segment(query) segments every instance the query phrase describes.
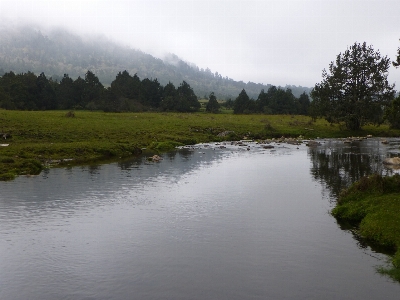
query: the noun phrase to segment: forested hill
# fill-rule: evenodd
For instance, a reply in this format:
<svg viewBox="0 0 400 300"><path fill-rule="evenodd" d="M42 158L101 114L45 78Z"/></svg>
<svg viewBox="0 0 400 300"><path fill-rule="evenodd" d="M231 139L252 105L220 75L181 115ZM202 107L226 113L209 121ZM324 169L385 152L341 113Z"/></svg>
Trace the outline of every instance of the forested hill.
<svg viewBox="0 0 400 300"><path fill-rule="evenodd" d="M131 74L136 74L141 78L157 79L163 86L170 82L177 86L183 81L188 82L198 97L208 96L212 92L220 99L236 98L244 87L249 97L256 99L262 89L267 90L271 86L250 82L246 83L222 76L216 72L212 73L209 69L204 70L183 61L175 55L171 54L163 60L154 57L141 51L118 45L105 38L95 38L87 39L60 29L45 33L34 27L21 27L17 28L0 28L0 75L10 71L17 73L24 73L30 71L38 75L43 72L47 76L59 81L65 73L75 80L79 76L84 77L88 70L92 71L104 85L109 85L115 78L118 72L126 70ZM291 86L285 86L291 89L293 94L298 98L305 90L308 94L311 88Z"/></svg>

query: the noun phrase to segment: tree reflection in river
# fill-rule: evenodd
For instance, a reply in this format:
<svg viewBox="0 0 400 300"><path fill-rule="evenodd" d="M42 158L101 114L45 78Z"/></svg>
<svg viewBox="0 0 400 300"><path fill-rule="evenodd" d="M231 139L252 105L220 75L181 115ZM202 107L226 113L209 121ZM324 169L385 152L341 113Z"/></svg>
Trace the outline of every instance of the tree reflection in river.
<svg viewBox="0 0 400 300"><path fill-rule="evenodd" d="M393 170L384 167L383 160L387 157L392 155L398 147L397 141L393 140L389 145L383 145L379 139L371 139L359 141L354 141L350 143L345 143L341 140L323 140L320 146L316 147L310 148L308 152L312 165L310 171L313 177L324 184L329 190L330 196L336 199L342 189L346 188L352 183L360 179L361 177L376 173L384 175L389 175L393 174Z"/></svg>

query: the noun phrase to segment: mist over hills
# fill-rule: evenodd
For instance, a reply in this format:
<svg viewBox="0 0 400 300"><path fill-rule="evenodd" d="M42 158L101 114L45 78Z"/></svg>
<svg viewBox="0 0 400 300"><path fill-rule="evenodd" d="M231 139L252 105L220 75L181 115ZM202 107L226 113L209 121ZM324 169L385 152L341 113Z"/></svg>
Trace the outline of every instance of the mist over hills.
<svg viewBox="0 0 400 300"><path fill-rule="evenodd" d="M36 74L43 73L47 76L59 81L65 73L75 80L79 76L84 78L85 74L88 70L92 71L104 85L110 85L119 72L126 70L132 75L136 74L141 78L157 79L163 86L171 82L176 86L185 81L191 86L198 97L208 96L212 92L220 99L235 99L244 88L250 97L256 99L263 88L266 92L271 85L249 82L237 81L222 75L217 72L213 73L209 68L203 69L193 64L184 61L174 54L167 54L162 60L139 50L118 44L104 37L82 37L62 29L54 29L47 32L35 26L23 26L11 28L0 28L0 75L10 71L17 73L24 73L30 71ZM304 91L308 93L312 88L287 85L283 88L290 88L294 96L299 97Z"/></svg>

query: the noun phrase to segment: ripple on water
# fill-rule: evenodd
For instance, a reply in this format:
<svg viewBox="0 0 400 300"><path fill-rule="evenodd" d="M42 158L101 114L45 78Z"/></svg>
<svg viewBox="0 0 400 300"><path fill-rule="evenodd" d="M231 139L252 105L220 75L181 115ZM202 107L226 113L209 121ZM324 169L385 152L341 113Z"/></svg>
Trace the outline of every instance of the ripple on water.
<svg viewBox="0 0 400 300"><path fill-rule="evenodd" d="M129 299L134 295L140 299L222 299L242 299L250 296L261 299L347 299L395 298L400 292L400 287L376 275L373 267L381 261L367 248L360 249L354 241L352 235L339 229L335 221L328 213L330 207L328 191L338 182L329 177L334 173L349 179L349 168L335 163L339 156L348 161L355 155L357 163L365 163L364 155L377 158L369 161L373 166L366 171L376 168L388 149L369 141L375 149L349 147L326 140L319 148L310 149L303 145L278 145L271 151L251 142L248 147L234 147L218 148L215 144L190 150L186 149L163 155L163 162L151 163L144 158L105 165L64 169L51 169L45 174L30 178L21 177L12 182L0 183L0 251L2 255L0 262L0 299ZM330 168L323 170L328 162Z"/></svg>

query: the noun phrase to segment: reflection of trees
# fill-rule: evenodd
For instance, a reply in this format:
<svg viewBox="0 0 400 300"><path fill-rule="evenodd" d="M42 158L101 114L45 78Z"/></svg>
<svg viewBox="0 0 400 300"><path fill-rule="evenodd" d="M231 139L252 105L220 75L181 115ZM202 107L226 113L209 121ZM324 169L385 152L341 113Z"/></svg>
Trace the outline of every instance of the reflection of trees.
<svg viewBox="0 0 400 300"><path fill-rule="evenodd" d="M149 153L129 158L130 159L123 160L118 162L118 167L122 170L129 170L134 169L139 167L147 162L148 163L147 157L154 155L152 154L154 153L150 152ZM169 161L173 161L177 158L177 154L182 160L187 160L192 156L194 152L190 149L179 149L181 150L176 150L160 154L164 159L168 159Z"/></svg>
<svg viewBox="0 0 400 300"><path fill-rule="evenodd" d="M91 176L98 174L99 174L99 172L101 168L101 166L99 165L95 165L93 164L88 166L88 171Z"/></svg>
<svg viewBox="0 0 400 300"><path fill-rule="evenodd" d="M189 159L194 153L193 149L191 149L183 148L178 151L179 155L184 159Z"/></svg>
<svg viewBox="0 0 400 300"><path fill-rule="evenodd" d="M174 160L176 156L177 152L178 151L171 151L169 152L168 152L164 155L170 160Z"/></svg>
<svg viewBox="0 0 400 300"><path fill-rule="evenodd" d="M49 168L45 168L41 173L42 177L45 179L47 179L49 174L50 170Z"/></svg>
<svg viewBox="0 0 400 300"><path fill-rule="evenodd" d="M138 156L140 157L133 157L126 160L119 161L117 164L120 169L126 171L124 170L129 170L133 168L137 168L140 165L144 163L143 156Z"/></svg>
<svg viewBox="0 0 400 300"><path fill-rule="evenodd" d="M383 167L382 162L386 156L386 152L385 148L381 147L378 140L371 140L358 142L354 142L350 144L345 144L339 140L331 140L315 148L310 148L308 153L312 163L311 170L311 174L315 179L323 182L329 190L332 196L336 198L342 189L347 187L352 183L358 180L362 177L375 173L386 175L391 174L391 171Z"/></svg>

